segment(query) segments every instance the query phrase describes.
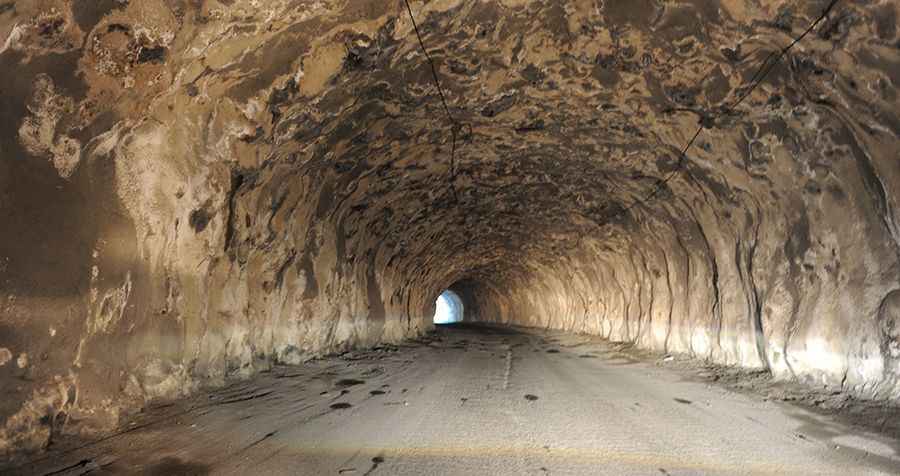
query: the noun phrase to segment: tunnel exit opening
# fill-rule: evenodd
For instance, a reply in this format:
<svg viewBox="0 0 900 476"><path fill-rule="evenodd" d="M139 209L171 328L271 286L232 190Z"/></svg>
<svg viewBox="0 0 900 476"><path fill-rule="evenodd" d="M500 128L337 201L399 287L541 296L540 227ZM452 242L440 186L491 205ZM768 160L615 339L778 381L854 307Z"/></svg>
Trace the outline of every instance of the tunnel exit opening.
<svg viewBox="0 0 900 476"><path fill-rule="evenodd" d="M444 290L437 299L435 305L435 312L433 320L434 324L450 324L463 321L464 307L461 298L454 292L450 290Z"/></svg>

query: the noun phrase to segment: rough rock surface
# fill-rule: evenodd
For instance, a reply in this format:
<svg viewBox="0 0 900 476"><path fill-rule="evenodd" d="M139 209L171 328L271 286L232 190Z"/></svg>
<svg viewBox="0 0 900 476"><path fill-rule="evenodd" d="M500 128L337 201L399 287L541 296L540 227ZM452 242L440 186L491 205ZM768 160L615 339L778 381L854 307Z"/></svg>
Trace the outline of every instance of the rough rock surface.
<svg viewBox="0 0 900 476"><path fill-rule="evenodd" d="M718 363L770 369L775 376L840 386L872 398L900 398L900 133L898 3L891 0L843 0L732 113L721 114L743 91L769 53L785 47L819 16L828 1L742 0L636 1L440 0L410 2L424 41L436 64L451 112L462 125L455 140L403 2L379 0L130 0L23 0L0 3L0 224L0 452L46 447L58 433L100 433L152 398L179 396L269 367L343 349L399 340L429 329L434 297L450 285L464 298L467 318L594 333L657 350L689 353ZM707 125L685 158L679 155L700 121Z"/></svg>

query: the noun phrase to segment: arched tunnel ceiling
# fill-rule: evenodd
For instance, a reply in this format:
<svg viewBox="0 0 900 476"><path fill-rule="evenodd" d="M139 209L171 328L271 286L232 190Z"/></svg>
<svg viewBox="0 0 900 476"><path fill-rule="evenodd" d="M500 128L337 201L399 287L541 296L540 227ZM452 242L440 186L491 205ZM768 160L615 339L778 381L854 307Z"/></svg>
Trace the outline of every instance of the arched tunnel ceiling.
<svg viewBox="0 0 900 476"><path fill-rule="evenodd" d="M633 1L436 0L409 4L458 128L457 141L403 1L181 0L101 1L36 0L0 4L0 70L9 72L0 94L0 191L0 212L13 232L0 238L4 331L11 335L8 355L48 355L43 364L0 367L2 378L31 375L0 408L8 426L35 428L34 436L0 436L0 446L40 444L40 404L90 412L97 428L107 427L128 401L187 394L200 384L263 368L271 361L294 363L330 349L401 339L427 329L435 296L452 285L466 303L466 318L577 330L728 363L767 368L777 375L834 381L880 397L900 393L900 166L898 3L888 0L840 0L827 17L781 59L755 90L748 89L765 58L789 45L828 8L830 1L735 0ZM77 404L54 392L66 385L80 390ZM684 158L680 154L703 120L705 127ZM128 397L115 408L101 402L120 393ZM109 348L122 348L126 361L109 357Z"/></svg>
<svg viewBox="0 0 900 476"><path fill-rule="evenodd" d="M323 187L316 215L338 221L347 236L366 237L358 252L378 246L381 260L410 256L409 264L428 258L452 264L445 279L509 274L534 259L550 260L583 236L617 235L648 214L671 220L676 202L705 193L727 210L747 207L739 194L777 200L800 179L809 188L839 195L843 184L830 182L828 163L803 164L817 173L815 178L767 150L775 140L793 155L847 148L847 128L839 124L840 105L863 105L882 134L897 135L893 81L897 63L877 61L884 55L895 58L893 7L887 3L864 8L847 4L770 74L765 85L734 113L720 119L701 135L680 176L651 203L621 214L679 165L679 151L694 132L699 117L714 114L736 98L769 53L785 46L821 13L827 3L661 2L649 0L621 5L614 2L433 2L415 6L427 48L434 54L452 112L467 128L457 147L455 170L450 173L450 125L443 115L426 61L411 33L411 23L398 2L274 2L261 9L238 2L205 2L200 9L177 2L138 2L100 17L70 10L64 1L37 20L31 29L19 25L7 47L28 58L43 52L73 50L84 41L77 73L87 85L76 112L72 101L63 125L84 132L91 118L163 122L192 118L194 132L171 140L244 178L237 196L263 184L276 216L298 181L311 180ZM62 141L43 146L35 133L32 149L53 149L58 164L70 164ZM220 218L228 213L216 202L202 213ZM63 105L45 105L44 115L65 115ZM226 224L239 230L242 219Z"/></svg>
<svg viewBox="0 0 900 476"><path fill-rule="evenodd" d="M459 272L481 276L502 275L535 258L551 259L580 236L617 232L603 229L621 217L620 210L646 195L678 164L679 151L694 129L698 116L723 106L758 68L766 53L791 37L770 25L771 38L746 41L754 30L729 21L729 11L687 4L666 9L652 3L618 11L587 3L567 11L555 2L522 4L517 10L500 3L445 4L444 11L421 10L426 45L437 57L453 115L468 127L456 147L455 168L451 168L451 126L443 115L426 61L410 37L408 18L385 15L367 24L369 34L347 31L346 23L301 29L311 36L293 41L310 47L292 64L272 65L268 50L242 57L244 70L279 67L292 74L264 100L272 119L256 124L253 141L268 141L264 164L274 168L285 161L297 161L326 186L318 208L340 222L348 236L372 236L390 257L414 254L409 263L421 263L426 257L460 266ZM696 161L687 166L688 172L727 206L730 172L747 182L766 171L748 172L747 160L722 165L721 156L747 157L746 139L718 141L729 132L753 127L752 110L724 119L709 136L702 137ZM772 91L793 75L809 82L814 59L807 66L779 71ZM782 116L814 94L791 87ZM328 78L304 92L305 67ZM813 8L782 20L799 22L820 13ZM226 87L228 97L240 90L244 83ZM772 127L785 128L776 111ZM325 44L311 40L327 31ZM753 97L761 104L773 93ZM773 116L768 110L754 114Z"/></svg>

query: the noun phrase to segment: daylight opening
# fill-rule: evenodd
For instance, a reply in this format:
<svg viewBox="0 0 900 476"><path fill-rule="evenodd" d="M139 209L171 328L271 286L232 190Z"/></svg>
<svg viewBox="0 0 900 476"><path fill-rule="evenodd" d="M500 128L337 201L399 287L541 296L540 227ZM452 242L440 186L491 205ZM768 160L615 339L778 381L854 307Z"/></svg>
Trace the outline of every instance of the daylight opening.
<svg viewBox="0 0 900 476"><path fill-rule="evenodd" d="M451 290L445 290L436 301L436 305L434 319L434 324L445 324L454 323L462 321L464 309L461 298Z"/></svg>

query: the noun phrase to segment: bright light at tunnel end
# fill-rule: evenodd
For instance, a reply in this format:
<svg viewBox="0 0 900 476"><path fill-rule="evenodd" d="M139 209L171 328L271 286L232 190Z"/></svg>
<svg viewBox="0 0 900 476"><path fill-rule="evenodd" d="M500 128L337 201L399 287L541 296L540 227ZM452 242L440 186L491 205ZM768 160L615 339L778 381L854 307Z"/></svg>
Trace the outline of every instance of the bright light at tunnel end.
<svg viewBox="0 0 900 476"><path fill-rule="evenodd" d="M450 324L462 321L463 315L463 307L462 302L457 294L450 290L446 290L436 299L436 308L433 320L434 324Z"/></svg>

